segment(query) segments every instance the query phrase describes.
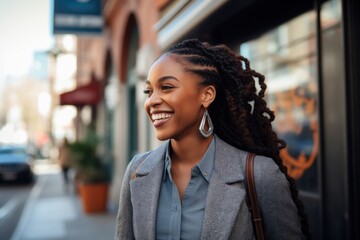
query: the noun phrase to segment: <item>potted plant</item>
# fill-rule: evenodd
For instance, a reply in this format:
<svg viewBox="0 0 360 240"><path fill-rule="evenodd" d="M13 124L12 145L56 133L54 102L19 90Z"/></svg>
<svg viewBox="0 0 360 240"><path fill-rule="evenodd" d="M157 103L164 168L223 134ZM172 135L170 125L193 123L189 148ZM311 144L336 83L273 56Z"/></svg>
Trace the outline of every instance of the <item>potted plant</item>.
<svg viewBox="0 0 360 240"><path fill-rule="evenodd" d="M69 144L69 148L72 159L72 165L75 170L75 176L76 187L79 191L85 213L102 212L106 211L108 190L108 173L105 165L98 155L96 150L99 140L95 133L93 131L89 131L86 138L82 140L79 140Z"/></svg>

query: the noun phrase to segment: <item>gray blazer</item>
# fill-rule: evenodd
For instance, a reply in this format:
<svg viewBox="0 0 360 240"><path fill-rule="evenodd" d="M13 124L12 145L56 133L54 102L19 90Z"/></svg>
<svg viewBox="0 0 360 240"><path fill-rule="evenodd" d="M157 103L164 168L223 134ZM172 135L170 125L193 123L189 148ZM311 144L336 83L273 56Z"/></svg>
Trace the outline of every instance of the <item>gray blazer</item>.
<svg viewBox="0 0 360 240"><path fill-rule="evenodd" d="M210 178L203 223L201 239L223 240L228 239L255 239L252 226L251 215L248 209L245 198L246 192L244 180L245 166L247 152L235 148L215 136L216 144L214 170ZM163 144L155 150L135 156L128 166L124 178L121 191L119 209L117 219L115 239L155 239L155 231L158 201L167 144ZM255 156L255 182L263 220L265 239L303 239L301 232L301 226L296 207L291 198L288 182L272 159L261 156Z"/></svg>

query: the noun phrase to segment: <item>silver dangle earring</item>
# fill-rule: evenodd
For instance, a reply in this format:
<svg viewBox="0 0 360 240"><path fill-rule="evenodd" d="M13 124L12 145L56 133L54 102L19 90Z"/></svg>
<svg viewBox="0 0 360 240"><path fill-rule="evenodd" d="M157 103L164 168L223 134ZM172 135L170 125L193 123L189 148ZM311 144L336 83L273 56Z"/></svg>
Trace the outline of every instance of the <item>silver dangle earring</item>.
<svg viewBox="0 0 360 240"><path fill-rule="evenodd" d="M206 108L205 111L203 115L199 129L200 132L202 136L206 138L210 136L213 132L213 128L214 128L209 114ZM205 124L207 120L208 125L208 129L206 132L205 128Z"/></svg>

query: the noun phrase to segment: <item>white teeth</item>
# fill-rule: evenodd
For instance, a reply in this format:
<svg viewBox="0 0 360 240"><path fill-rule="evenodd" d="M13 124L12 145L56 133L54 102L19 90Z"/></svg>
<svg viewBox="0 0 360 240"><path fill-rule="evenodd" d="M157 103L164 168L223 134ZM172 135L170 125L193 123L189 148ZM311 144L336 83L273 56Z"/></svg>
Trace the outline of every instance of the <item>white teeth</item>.
<svg viewBox="0 0 360 240"><path fill-rule="evenodd" d="M171 117L172 115L173 114L165 113L161 113L157 114L152 114L152 116L151 116L153 120L166 119Z"/></svg>

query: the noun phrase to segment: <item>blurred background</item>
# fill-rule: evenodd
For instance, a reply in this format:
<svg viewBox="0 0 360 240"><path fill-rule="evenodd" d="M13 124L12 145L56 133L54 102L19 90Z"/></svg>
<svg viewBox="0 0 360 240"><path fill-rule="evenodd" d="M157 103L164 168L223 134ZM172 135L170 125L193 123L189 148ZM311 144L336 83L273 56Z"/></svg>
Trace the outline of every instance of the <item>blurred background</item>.
<svg viewBox="0 0 360 240"><path fill-rule="evenodd" d="M273 126L278 135L287 142L287 148L280 153L291 175L297 180L301 199L304 201L314 239L360 239L359 224L360 165L359 160L359 67L359 0L295 0L291 1L235 0L1 0L0 6L0 239L113 239L120 188L126 166L134 154L155 148L159 144L143 110L144 95L143 90L147 73L153 61L171 44L187 38L195 38L215 44L223 43L250 60L251 67L266 76L267 90L266 99L276 116Z"/></svg>

